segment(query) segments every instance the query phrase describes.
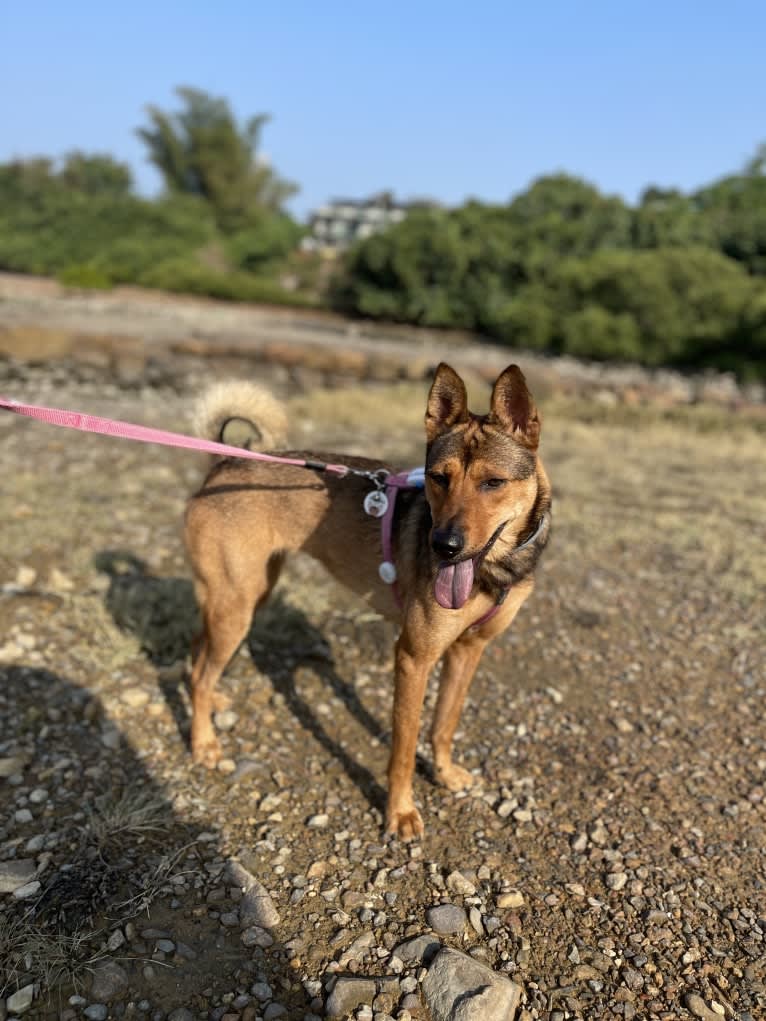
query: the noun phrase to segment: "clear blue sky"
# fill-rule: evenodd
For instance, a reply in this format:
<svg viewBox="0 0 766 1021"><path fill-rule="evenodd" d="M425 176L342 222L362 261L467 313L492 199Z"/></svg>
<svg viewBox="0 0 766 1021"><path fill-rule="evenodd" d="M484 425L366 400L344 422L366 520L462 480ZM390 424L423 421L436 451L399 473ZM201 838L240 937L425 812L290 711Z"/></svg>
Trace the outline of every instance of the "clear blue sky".
<svg viewBox="0 0 766 1021"><path fill-rule="evenodd" d="M175 109L174 87L185 83L229 99L238 117L266 111L274 118L264 131L263 148L277 170L301 186L291 208L299 217L331 196L362 196L387 187L401 197L430 196L452 205L469 196L503 202L541 174L564 169L633 201L648 182L690 189L740 167L766 137L766 2L762 0L611 0L551 0L547 3L392 0L379 4L322 0L299 2L134 0L127 4L74 0L7 0L0 3L0 162L16 156L59 155L72 148L108 152L132 165L140 191L154 194L160 184L133 129L145 122L145 104Z"/></svg>

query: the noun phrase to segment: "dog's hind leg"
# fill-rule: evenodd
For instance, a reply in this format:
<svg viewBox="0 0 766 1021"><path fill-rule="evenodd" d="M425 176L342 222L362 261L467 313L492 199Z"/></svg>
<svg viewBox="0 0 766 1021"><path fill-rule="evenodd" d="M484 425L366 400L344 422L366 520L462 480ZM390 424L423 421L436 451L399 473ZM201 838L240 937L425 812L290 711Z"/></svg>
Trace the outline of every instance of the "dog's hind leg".
<svg viewBox="0 0 766 1021"><path fill-rule="evenodd" d="M283 554L276 553L257 567L249 566L246 572L240 568L236 573L217 571L205 578L198 575L196 588L203 622L201 637L198 642L191 674L192 721L191 732L191 747L194 760L210 768L215 767L221 756L220 744L214 730L211 717L215 702L215 687L226 666L249 631L255 609L266 600L277 580L284 560Z"/></svg>
<svg viewBox="0 0 766 1021"><path fill-rule="evenodd" d="M460 637L446 652L444 656L437 700L431 730L431 740L433 749L435 777L451 791L458 791L472 785L474 780L470 773L452 761L452 746L454 734L458 724L466 695L487 642L487 638L482 638L475 634L467 633Z"/></svg>

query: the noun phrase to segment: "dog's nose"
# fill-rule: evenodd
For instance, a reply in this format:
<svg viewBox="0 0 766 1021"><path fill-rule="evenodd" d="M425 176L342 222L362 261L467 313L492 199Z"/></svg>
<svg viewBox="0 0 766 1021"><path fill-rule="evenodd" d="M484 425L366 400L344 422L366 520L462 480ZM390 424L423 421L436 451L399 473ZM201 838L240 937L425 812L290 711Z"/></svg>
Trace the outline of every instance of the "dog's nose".
<svg viewBox="0 0 766 1021"><path fill-rule="evenodd" d="M450 529L437 529L433 531L431 540L433 550L440 556L447 560L454 559L463 549L465 544L463 536L461 532Z"/></svg>

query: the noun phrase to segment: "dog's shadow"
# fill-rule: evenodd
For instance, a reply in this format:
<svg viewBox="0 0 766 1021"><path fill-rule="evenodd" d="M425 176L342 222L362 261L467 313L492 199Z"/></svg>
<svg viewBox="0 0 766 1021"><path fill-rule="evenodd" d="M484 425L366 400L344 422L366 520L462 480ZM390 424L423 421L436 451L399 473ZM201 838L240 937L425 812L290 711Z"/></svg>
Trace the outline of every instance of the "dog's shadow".
<svg viewBox="0 0 766 1021"><path fill-rule="evenodd" d="M389 739L388 728L366 708L353 686L339 673L331 649L321 631L297 608L286 601L277 591L257 614L245 642L255 667L269 680L297 721L343 769L373 807L383 811L386 793L369 770L346 751L324 727L308 699L300 692L298 680L301 669L311 668L371 737L386 743ZM186 660L201 625L191 582L180 578L153 577L142 560L128 551L111 550L96 554L94 566L110 578L104 602L117 626L137 639L145 656L157 667L161 691L173 715L180 734L187 744L190 726L189 701L184 689L188 682L188 671L176 668ZM390 636L366 634L365 644L374 644L377 659L391 648Z"/></svg>

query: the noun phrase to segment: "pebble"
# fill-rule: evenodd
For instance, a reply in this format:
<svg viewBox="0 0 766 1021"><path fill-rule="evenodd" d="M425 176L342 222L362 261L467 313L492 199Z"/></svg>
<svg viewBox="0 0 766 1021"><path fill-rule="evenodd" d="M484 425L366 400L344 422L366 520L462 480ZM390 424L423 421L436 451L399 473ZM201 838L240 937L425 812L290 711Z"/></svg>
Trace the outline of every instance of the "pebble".
<svg viewBox="0 0 766 1021"><path fill-rule="evenodd" d="M13 899L20 900L28 899L37 895L41 889L41 882L36 880L15 888L12 893Z"/></svg>
<svg viewBox="0 0 766 1021"><path fill-rule="evenodd" d="M143 689L138 687L130 687L122 690L119 697L122 703L131 708L139 708L147 704L150 699L149 693Z"/></svg>
<svg viewBox="0 0 766 1021"><path fill-rule="evenodd" d="M106 1021L109 1013L108 1006L98 1003L86 1007L83 1012L84 1017L88 1019L88 1021Z"/></svg>
<svg viewBox="0 0 766 1021"><path fill-rule="evenodd" d="M225 732L233 729L236 725L239 719L239 714L231 709L227 709L214 713L213 718L216 727L220 730Z"/></svg>
<svg viewBox="0 0 766 1021"><path fill-rule="evenodd" d="M328 814L315 814L308 818L306 824L309 828L318 829L326 828L329 824L330 820Z"/></svg>
<svg viewBox="0 0 766 1021"><path fill-rule="evenodd" d="M455 934L463 932L466 924L466 912L458 906L451 904L444 904L429 908L426 912L426 919L429 926L436 932L440 934Z"/></svg>
<svg viewBox="0 0 766 1021"><path fill-rule="evenodd" d="M499 909L518 908L522 907L525 903L525 897L517 888L512 890L499 894L496 899L496 904Z"/></svg>

